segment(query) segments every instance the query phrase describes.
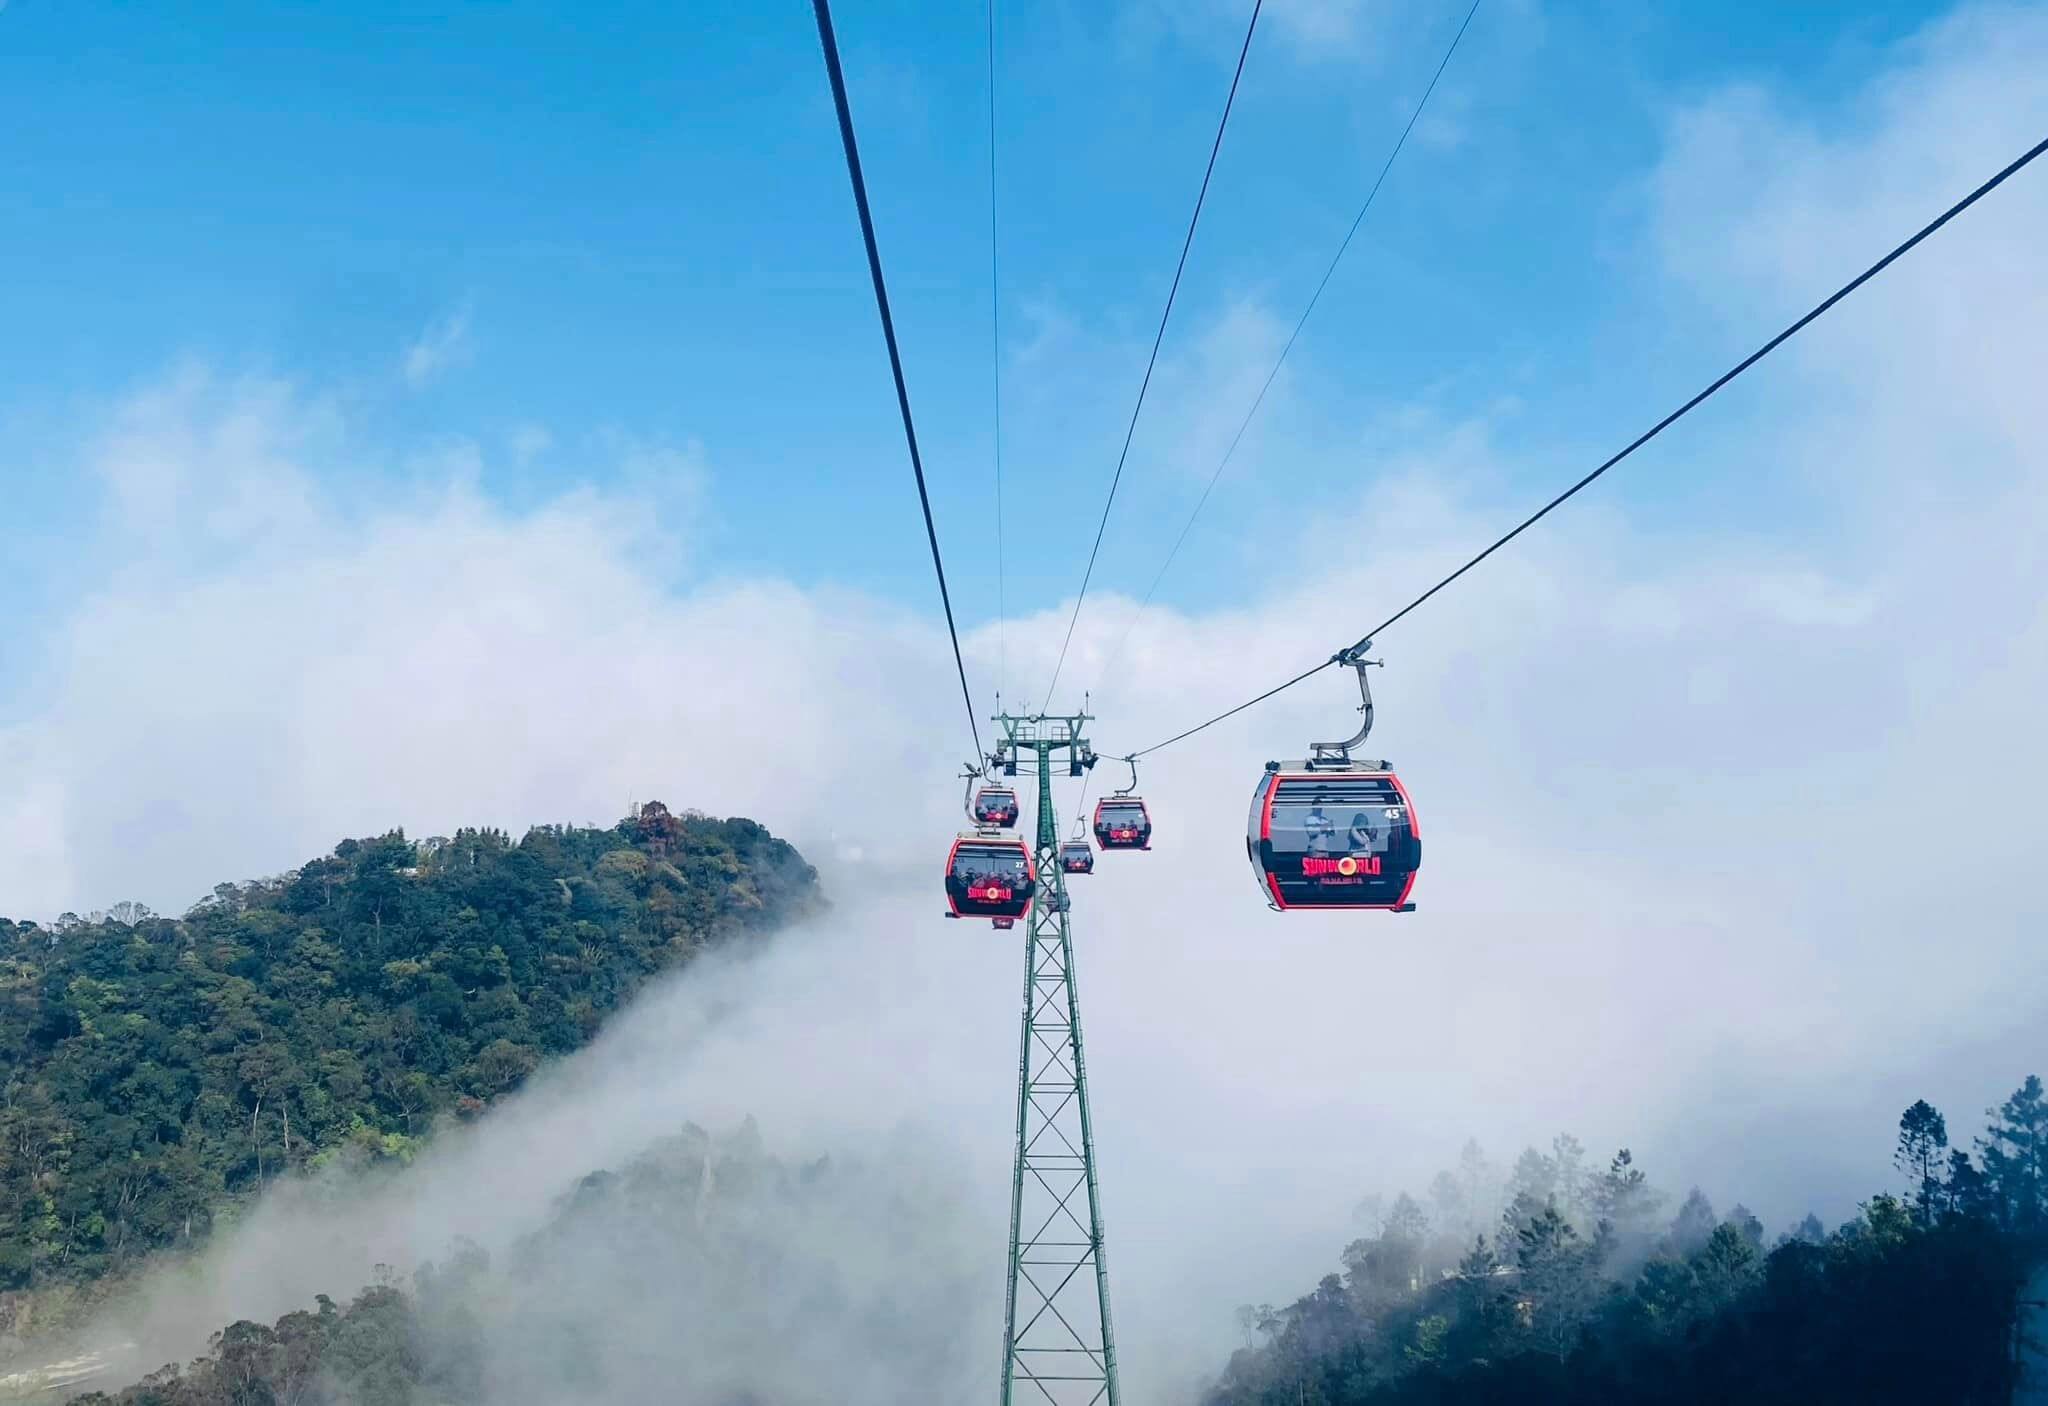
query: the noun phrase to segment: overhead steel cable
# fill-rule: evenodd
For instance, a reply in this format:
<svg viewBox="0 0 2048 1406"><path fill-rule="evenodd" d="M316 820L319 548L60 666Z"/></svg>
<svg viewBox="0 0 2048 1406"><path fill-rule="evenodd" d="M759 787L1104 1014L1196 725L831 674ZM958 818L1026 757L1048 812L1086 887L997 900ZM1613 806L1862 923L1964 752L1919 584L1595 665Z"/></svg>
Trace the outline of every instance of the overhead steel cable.
<svg viewBox="0 0 2048 1406"><path fill-rule="evenodd" d="M1467 31L1482 0L1473 1L1349 227L1208 482L1100 673L1106 680L1121 655L1140 616L1158 588L1244 438L1279 373L1370 209Z"/></svg>
<svg viewBox="0 0 2048 1406"><path fill-rule="evenodd" d="M1138 758L1170 746L1254 706L1369 647L1373 638L1396 624L1660 434L2009 179L2048 150L2048 138L2037 143L1946 210L1618 451L1344 650L1227 711L1132 754Z"/></svg>
<svg viewBox="0 0 2048 1406"><path fill-rule="evenodd" d="M1142 380L1082 580L1041 711L1048 706L1058 682L1090 580L1127 458L1197 227L1264 0L1255 0L1224 108L1218 124L1211 151Z"/></svg>
<svg viewBox="0 0 2048 1406"><path fill-rule="evenodd" d="M838 118L846 162L856 204L879 316L886 342L895 389L960 684L974 742L974 765L983 763L983 752L931 507L882 268L828 0L812 0Z"/></svg>
<svg viewBox="0 0 2048 1406"><path fill-rule="evenodd" d="M999 233L997 193L995 23L995 0L987 0L988 141L988 172L990 223L991 362L993 387L993 450L996 510L996 542L998 565L998 659L997 686L998 698L1007 665L1007 645L1006 568L1004 546L1004 509L1002 484L1001 349L1000 330Z"/></svg>

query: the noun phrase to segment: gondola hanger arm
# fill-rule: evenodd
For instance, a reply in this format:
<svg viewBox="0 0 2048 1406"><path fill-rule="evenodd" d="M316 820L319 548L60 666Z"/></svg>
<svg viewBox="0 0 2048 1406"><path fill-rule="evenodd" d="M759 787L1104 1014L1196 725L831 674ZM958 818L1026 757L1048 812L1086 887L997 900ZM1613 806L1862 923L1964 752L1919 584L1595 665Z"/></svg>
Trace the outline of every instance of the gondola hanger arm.
<svg viewBox="0 0 2048 1406"><path fill-rule="evenodd" d="M1383 667L1383 661L1365 658L1365 654L1371 648L1372 640L1368 637L1332 656L1330 663L1355 669L1362 698L1358 710L1362 716L1360 729L1355 735L1343 741L1311 743L1311 760L1338 762L1349 760L1352 749L1363 745L1373 726L1374 710L1366 669L1370 667Z"/></svg>
<svg viewBox="0 0 2048 1406"><path fill-rule="evenodd" d="M1131 770L1131 780L1128 786L1118 789L1112 793L1113 797L1129 796L1137 790L1137 771L1135 763L1136 759L1134 754L1120 758Z"/></svg>

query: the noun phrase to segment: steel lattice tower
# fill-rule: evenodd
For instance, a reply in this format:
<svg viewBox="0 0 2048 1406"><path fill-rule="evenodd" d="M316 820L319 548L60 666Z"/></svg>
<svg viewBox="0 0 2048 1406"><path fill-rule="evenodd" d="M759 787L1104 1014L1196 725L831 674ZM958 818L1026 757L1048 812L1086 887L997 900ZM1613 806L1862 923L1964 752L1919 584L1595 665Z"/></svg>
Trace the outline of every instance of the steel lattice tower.
<svg viewBox="0 0 2048 1406"><path fill-rule="evenodd" d="M1028 753L1036 763L1038 816L1034 858L1039 893L1027 926L1002 1391L1002 1406L1040 1401L1060 1406L1119 1406L1119 1394L1093 1133L1074 969L1070 907L1059 857L1060 832L1052 795L1052 754L1066 750L1070 776L1093 760L1081 730L1089 715L1019 716L1003 713L993 718L1005 731L997 755L1012 767Z"/></svg>

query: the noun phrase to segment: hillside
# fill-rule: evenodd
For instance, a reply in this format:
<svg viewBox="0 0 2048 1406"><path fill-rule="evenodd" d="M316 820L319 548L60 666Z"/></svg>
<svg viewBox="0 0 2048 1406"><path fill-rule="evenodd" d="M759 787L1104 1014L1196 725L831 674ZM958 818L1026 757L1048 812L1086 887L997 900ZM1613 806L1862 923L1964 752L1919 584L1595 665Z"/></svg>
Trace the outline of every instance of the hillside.
<svg viewBox="0 0 2048 1406"><path fill-rule="evenodd" d="M750 820L672 814L655 802L612 828L538 827L516 842L497 830L463 830L451 839L413 842L400 833L339 843L331 854L273 879L222 885L179 920L127 905L85 921L68 914L52 927L0 919L0 1054L7 1064L0 1122L0 1289L44 1288L116 1271L150 1250L196 1242L239 1201L287 1171L343 1157L407 1159L440 1117L470 1118L515 1087L541 1062L582 1046L643 983L715 944L763 935L819 903L815 874L793 848Z"/></svg>
<svg viewBox="0 0 2048 1406"><path fill-rule="evenodd" d="M1434 1406L1510 1402L1542 1406L1737 1402L1811 1406L1904 1402L2007 1406L2017 1351L2041 1353L2013 1330L2022 1274L2042 1257L2048 1115L2039 1080L2026 1080L1970 1151L1948 1147L1945 1120L1922 1102L1901 1118L1897 1160L1906 1194L1877 1194L1831 1234L1810 1217L1774 1242L1740 1205L1720 1216L1697 1189L1672 1206L1625 1151L1593 1167L1570 1136L1524 1153L1504 1176L1475 1145L1428 1189L1428 1209L1408 1195L1358 1208L1371 1229L1342 1252L1345 1269L1290 1306L1240 1309L1242 1328L1263 1340L1236 1354L1205 1406ZM611 1171L592 1172L568 1187L537 1227L490 1252L459 1239L407 1280L388 1272L346 1298L324 1296L268 1324L245 1320L222 1326L203 1353L121 1388L149 1364L134 1357L74 1406L551 1406L564 1401L698 1401L717 1406L893 1406L905 1400L965 1400L988 1387L986 1343L995 1326L981 1215L890 1149L870 1161L778 1160L749 1123L719 1139L688 1126Z"/></svg>
<svg viewBox="0 0 2048 1406"><path fill-rule="evenodd" d="M1764 1227L1740 1204L1723 1218L1696 1188L1667 1217L1668 1201L1623 1149L1603 1167L1586 1168L1578 1141L1561 1135L1548 1150L1526 1149L1504 1180L1493 1176L1476 1144L1430 1187L1430 1211L1408 1195L1365 1209L1373 1231L1343 1250L1343 1269L1290 1306L1240 1309L1240 1325L1260 1339L1236 1354L1204 1406L1451 1406L1508 1401L1539 1406L1623 1406L1627 1403L1850 1403L1916 1401L2005 1406L2016 1378L2016 1310L2025 1276L2048 1257L2048 1107L2040 1079L2030 1077L1997 1109L1973 1150L1950 1146L1945 1118L1922 1100L1900 1118L1895 1163L1907 1193L1878 1193L1830 1234L1811 1216L1767 1245Z"/></svg>
<svg viewBox="0 0 2048 1406"><path fill-rule="evenodd" d="M905 1400L904 1384L970 1382L986 1363L984 1327L969 1308L986 1285L986 1262L957 1252L964 1234L956 1204L922 1194L889 1158L873 1164L822 1158L793 1164L770 1155L750 1122L718 1138L687 1126L614 1170L593 1171L564 1192L543 1225L492 1255L464 1241L405 1280L392 1273L340 1300L326 1296L267 1325L246 1320L225 1326L196 1360L162 1367L134 1385L73 1398L77 1406L234 1406L288 1402L316 1406L549 1406L568 1401L651 1402L683 1399L714 1406L892 1406Z"/></svg>

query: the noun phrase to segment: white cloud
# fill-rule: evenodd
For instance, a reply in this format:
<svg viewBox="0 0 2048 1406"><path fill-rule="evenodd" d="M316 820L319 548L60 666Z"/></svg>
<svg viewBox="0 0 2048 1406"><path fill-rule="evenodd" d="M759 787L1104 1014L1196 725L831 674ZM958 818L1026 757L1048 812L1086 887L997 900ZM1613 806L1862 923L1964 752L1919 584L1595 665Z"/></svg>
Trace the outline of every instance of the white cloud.
<svg viewBox="0 0 2048 1406"><path fill-rule="evenodd" d="M1273 0L1267 8L1271 21L1288 35L1305 53L1320 54L1355 44L1359 38L1369 7L1367 0Z"/></svg>
<svg viewBox="0 0 2048 1406"><path fill-rule="evenodd" d="M1723 320L1748 327L1788 321L2037 142L2048 127L2048 89L2037 80L2048 59L2048 10L1995 5L1962 9L1903 46L1902 60L1847 104L1851 120L1790 112L1769 92L1741 87L1681 112L1671 128L1671 152L1651 181L1655 239L1670 275ZM2027 391L2035 380L2025 330L2048 322L2048 289L2038 277L2038 231L2048 219L2048 171L2037 161L1788 348L1792 358L1833 372L1848 413L1819 420L1828 436L1866 424L1859 400L1903 398L1926 413L1884 416L1887 433L1910 436L1882 447L1894 456L1912 449L1947 470L1976 455L1977 441L1988 433L2012 443L2035 428ZM1932 373L1948 393L1937 402L1917 392ZM1920 488L1940 492L1946 474L1928 474Z"/></svg>
<svg viewBox="0 0 2048 1406"><path fill-rule="evenodd" d="M1462 86L1446 83L1432 94L1429 106L1416 121L1414 140L1421 148L1440 152L1454 150L1463 145L1470 135L1473 102L1471 92ZM1404 123L1413 108L1411 99L1404 102L1395 119Z"/></svg>
<svg viewBox="0 0 2048 1406"><path fill-rule="evenodd" d="M1347 723L1349 682L1329 673L1161 755L1143 774L1161 829L1152 855L1105 858L1076 901L1118 1315L1135 1401L1163 1400L1219 1362L1231 1304L1305 1289L1333 1253L1358 1192L1424 1174L1474 1132L1498 1155L1568 1125L1596 1149L1629 1141L1655 1176L1747 1198L1770 1219L1843 1211L1885 1174L1888 1119L1923 1094L1962 1120L2024 1072L2048 1009L2032 822L2048 769L2032 716L2048 682L2048 569L2035 540L2048 512L2048 445L2029 376L2048 272L2019 254L2041 224L2041 181L1999 196L1860 295L1852 315L1760 369L1796 409L1748 424L1758 452L1811 472L1820 505L1807 532L1647 538L1596 490L1384 637L1376 737L1414 787L1429 850L1413 917L1368 921L1273 918L1256 898L1237 830L1259 764ZM30 914L136 897L173 910L220 878L284 868L356 832L613 817L631 796L754 815L805 846L849 903L733 989L734 1034L715 1056L661 1036L614 1067L660 1117L755 1108L775 1135L808 1150L919 1119L1001 1193L1014 1055L1012 946L937 918L934 867L956 816L959 722L944 640L929 618L849 594L747 580L675 592L647 565L639 499L588 490L522 513L443 481L346 513L310 492L294 446L330 442L323 410L269 387L213 398L175 385L142 400L100 454L127 559L57 624L37 710L1 735L0 895ZM1866 106L1866 130L1819 139L1763 101L1717 98L1675 125L1657 239L1677 279L1711 262L1726 307L1755 313L1948 194L2048 58L2025 25L1983 50L1955 40L1991 20L1959 20L1907 49ZM1146 745L1329 653L1373 606L1439 574L1516 513L1491 490L1503 452L1477 427L1410 420L1415 446L1360 504L1319 510L1223 611L1149 610L1098 704L1103 751ZM1066 624L1063 604L1007 625L1014 672L1044 677ZM1110 597L1084 614L1067 669L1090 680L1130 616ZM391 1232L422 1255L443 1227L426 1215ZM970 669L988 679L995 627L968 639ZM1937 438L1970 423L1967 462L1935 455ZM981 1245L999 1293L1000 1212ZM444 1205L455 1179L421 1182L423 1204ZM1854 238L1813 189L1850 210Z"/></svg>
<svg viewBox="0 0 2048 1406"><path fill-rule="evenodd" d="M470 332L471 314L469 307L465 305L429 323L406 348L401 363L402 376L408 386L415 390L421 389L448 370L468 362L473 351Z"/></svg>
<svg viewBox="0 0 2048 1406"><path fill-rule="evenodd" d="M1292 57L1308 60L1355 59L1363 46L1380 38L1380 31L1391 21L1389 7L1373 5L1366 0L1267 0L1260 13L1260 30L1281 40ZM1220 49L1228 41L1233 60L1251 9L1239 0L1132 0L1122 19L1127 31L1142 41L1168 35Z"/></svg>
<svg viewBox="0 0 2048 1406"><path fill-rule="evenodd" d="M549 451L554 445L553 435L545 426L537 423L523 423L514 427L508 437L508 446L515 463L524 467Z"/></svg>

